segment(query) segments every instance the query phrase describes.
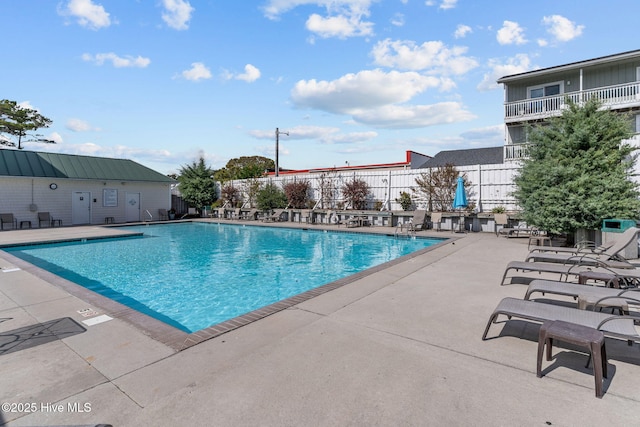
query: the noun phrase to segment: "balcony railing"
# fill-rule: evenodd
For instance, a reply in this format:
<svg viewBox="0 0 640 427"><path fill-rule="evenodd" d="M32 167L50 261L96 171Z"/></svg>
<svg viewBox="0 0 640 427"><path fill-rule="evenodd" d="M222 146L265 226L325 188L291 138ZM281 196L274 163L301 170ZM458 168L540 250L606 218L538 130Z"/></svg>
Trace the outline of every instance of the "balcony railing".
<svg viewBox="0 0 640 427"><path fill-rule="evenodd" d="M640 106L640 82L636 82L627 84L617 85L582 91L565 93L560 95L537 98L532 98L524 100L506 103L505 106L505 122L523 121L528 120L543 119L548 117L560 115L565 107L567 100L580 104L587 101L592 98L596 97L602 101L604 106L614 109L636 107Z"/></svg>
<svg viewBox="0 0 640 427"><path fill-rule="evenodd" d="M510 145L504 145L504 161L512 161L517 160L528 157L528 150L529 144L514 144Z"/></svg>

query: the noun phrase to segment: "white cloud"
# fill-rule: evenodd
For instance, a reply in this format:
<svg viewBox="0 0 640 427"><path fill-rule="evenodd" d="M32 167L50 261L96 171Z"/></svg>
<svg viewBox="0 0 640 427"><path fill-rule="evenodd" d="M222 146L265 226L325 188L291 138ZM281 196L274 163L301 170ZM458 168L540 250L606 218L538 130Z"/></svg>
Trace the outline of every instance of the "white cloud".
<svg viewBox="0 0 640 427"><path fill-rule="evenodd" d="M461 75L478 66L478 64L473 58L464 56L467 51L467 47L457 47L449 48L439 41L431 41L418 45L411 41L394 41L387 39L377 43L372 50L372 55L376 64L387 67L411 70L426 70L439 73Z"/></svg>
<svg viewBox="0 0 640 427"><path fill-rule="evenodd" d="M234 74L227 70L223 70L222 78L226 80L233 80L231 79L242 80L250 83L257 80L261 77L261 73L259 69L251 64L247 64L244 68L245 72L244 73Z"/></svg>
<svg viewBox="0 0 640 427"><path fill-rule="evenodd" d="M414 72L402 72L393 71L386 73L380 70L372 70L346 75L334 81L299 81L292 91L291 98L296 107L316 109L336 114L346 114L351 116L355 121L377 127L398 128L422 127L440 123L447 123L471 119L472 115L459 104L454 102L431 105L402 105L426 90L448 88L450 84L448 80L424 75Z"/></svg>
<svg viewBox="0 0 640 427"><path fill-rule="evenodd" d="M59 144L63 143L63 138L59 133L55 132L51 132L50 134L46 136L46 139L53 141L57 144Z"/></svg>
<svg viewBox="0 0 640 427"><path fill-rule="evenodd" d="M547 26L547 32L553 36L556 41L563 42L569 41L581 35L585 25L578 25L566 18L560 15L552 15L550 16L545 16L542 21L543 25Z"/></svg>
<svg viewBox="0 0 640 427"><path fill-rule="evenodd" d="M372 2L377 0L270 0L263 9L266 17L270 19L277 19L283 14L299 6L310 5L326 8L326 15L322 16L316 13L310 15L306 22L306 28L311 32L322 38L336 37L343 38L358 36L367 36L373 34L373 22L362 20L370 15L369 9Z"/></svg>
<svg viewBox="0 0 640 427"><path fill-rule="evenodd" d="M112 52L110 53L102 53L94 55L86 53L82 55L82 59L88 62L92 62L98 65L102 65L106 62L111 62L114 67L119 68L131 67L140 68L145 68L151 63L150 59L139 56L135 57L128 55L124 57L121 57Z"/></svg>
<svg viewBox="0 0 640 427"><path fill-rule="evenodd" d="M396 13L390 21L392 25L400 27L404 26L405 22L405 18L404 14L400 13Z"/></svg>
<svg viewBox="0 0 640 427"><path fill-rule="evenodd" d="M312 14L308 19L306 23L306 28L311 32L323 38L328 38L335 37L343 39L348 37L373 35L373 23L369 22L364 22L360 20L360 16L354 15L342 15L323 17L317 14Z"/></svg>
<svg viewBox="0 0 640 427"><path fill-rule="evenodd" d="M454 37L457 39L466 37L466 35L471 33L473 29L469 26L463 24L459 24L456 29L454 33Z"/></svg>
<svg viewBox="0 0 640 427"><path fill-rule="evenodd" d="M181 76L187 80L193 81L197 81L205 79L209 79L213 76L210 71L203 63L199 62L191 63L191 68L182 72Z"/></svg>
<svg viewBox="0 0 640 427"><path fill-rule="evenodd" d="M66 122L65 127L70 130L74 132L79 132L98 131L101 129L95 128L88 123L80 119L75 118L71 118Z"/></svg>
<svg viewBox="0 0 640 427"><path fill-rule="evenodd" d="M525 44L527 41L524 36L524 31L517 22L505 20L503 23L503 27L497 32L497 40L501 45L516 44Z"/></svg>
<svg viewBox="0 0 640 427"><path fill-rule="evenodd" d="M448 9L455 8L458 0L443 0L439 7L441 9L447 10Z"/></svg>
<svg viewBox="0 0 640 427"><path fill-rule="evenodd" d="M456 7L457 3L458 0L442 0L439 5L439 9L448 10ZM425 3L426 6L435 6L439 3L434 0L426 0Z"/></svg>
<svg viewBox="0 0 640 427"><path fill-rule="evenodd" d="M496 59L489 60L488 67L490 68L490 72L486 73L482 81L478 86L478 89L482 91L501 88L496 82L500 78L509 75L518 74L538 68L531 65L531 61L528 55L524 54L519 54L514 57L510 58L505 62L501 62Z"/></svg>
<svg viewBox="0 0 640 427"><path fill-rule="evenodd" d="M378 133L374 131L355 132L341 133L339 128L335 127L307 126L298 126L285 129L290 134L286 138L287 141L303 140L316 140L324 144L349 144L365 142L373 139L377 137ZM273 140L274 136L273 130L253 130L247 133L258 139Z"/></svg>
<svg viewBox="0 0 640 427"><path fill-rule="evenodd" d="M293 101L298 107L311 108L342 114L348 114L360 109L377 107L392 103L406 102L416 95L430 88L439 88L442 83L440 79L430 76L426 76L413 72L402 72L393 71L386 73L380 70L368 70L353 74L348 74L334 81L318 81L314 79L306 81L302 80L296 83L291 95Z"/></svg>
<svg viewBox="0 0 640 427"><path fill-rule="evenodd" d="M472 120L477 117L470 112L465 110L461 103L455 102L445 102L429 105L389 105L356 113L353 118L361 123L367 124L374 127L400 129L427 127L441 124Z"/></svg>
<svg viewBox="0 0 640 427"><path fill-rule="evenodd" d="M90 0L70 0L65 7L59 6L58 9L58 13L63 16L70 16L76 18L79 24L79 25L95 30L105 27L109 27L111 24L110 14L106 12L103 6L95 4Z"/></svg>
<svg viewBox="0 0 640 427"><path fill-rule="evenodd" d="M460 137L464 139L467 144L478 147L481 146L501 146L504 142L504 136L505 128L504 124L500 124L496 125L480 128L471 129L460 134Z"/></svg>
<svg viewBox="0 0 640 427"><path fill-rule="evenodd" d="M177 30L183 30L188 29L191 16L195 9L190 5L189 1L183 0L162 0L162 4L165 10L162 14L163 21L170 27Z"/></svg>
<svg viewBox="0 0 640 427"><path fill-rule="evenodd" d="M253 82L260 78L261 74L260 70L256 67L250 64L246 64L248 65L245 65L245 72L236 76L235 78L239 80L242 80L248 82Z"/></svg>

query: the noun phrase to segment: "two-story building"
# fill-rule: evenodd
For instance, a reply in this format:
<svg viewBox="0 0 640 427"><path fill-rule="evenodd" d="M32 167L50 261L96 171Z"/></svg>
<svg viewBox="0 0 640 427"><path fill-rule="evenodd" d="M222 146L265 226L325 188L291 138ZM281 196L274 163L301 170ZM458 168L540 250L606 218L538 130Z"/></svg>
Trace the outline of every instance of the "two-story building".
<svg viewBox="0 0 640 427"><path fill-rule="evenodd" d="M504 85L504 111L505 135L504 158L507 163L527 155L527 145L526 125L543 121L549 117L560 116L567 100L579 104L595 97L603 101L603 107L616 111L630 113L634 121L632 125L636 133L640 132L640 50L626 52L502 77L497 82Z"/></svg>

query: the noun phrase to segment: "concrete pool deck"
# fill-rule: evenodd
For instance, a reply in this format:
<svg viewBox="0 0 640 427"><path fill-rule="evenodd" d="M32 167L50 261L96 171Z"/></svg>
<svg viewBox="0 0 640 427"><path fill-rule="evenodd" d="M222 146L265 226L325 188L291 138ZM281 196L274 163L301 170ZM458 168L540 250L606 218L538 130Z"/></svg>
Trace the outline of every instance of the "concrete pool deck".
<svg viewBox="0 0 640 427"><path fill-rule="evenodd" d="M247 425L381 425L634 425L638 423L640 354L637 343L633 347L608 339L609 377L605 382L603 399L595 399L592 369L585 369L586 356L561 345L554 349L555 360L543 363L545 377L536 378L537 324L513 320L492 325L487 342L480 339L487 321L498 302L505 296L522 298L526 287L520 284L499 286L507 262L524 259L528 240L499 238L490 233L453 234L448 232L419 232L423 235L459 238L423 254L374 273L259 320L180 351L156 339L115 312L111 312L78 297L30 269L17 266L13 257L0 253L0 339L25 338L18 329L57 319L74 319L61 325L69 330L67 337L28 347L27 342L39 339L37 334L26 340L24 349L0 352L0 400L3 404L0 421L10 426L111 424L115 426L160 425L242 426ZM0 244L121 234L120 228L90 226L32 230L3 231L0 235ZM82 322L107 314L114 319L89 326ZM393 233L393 229L365 228L357 230Z"/></svg>

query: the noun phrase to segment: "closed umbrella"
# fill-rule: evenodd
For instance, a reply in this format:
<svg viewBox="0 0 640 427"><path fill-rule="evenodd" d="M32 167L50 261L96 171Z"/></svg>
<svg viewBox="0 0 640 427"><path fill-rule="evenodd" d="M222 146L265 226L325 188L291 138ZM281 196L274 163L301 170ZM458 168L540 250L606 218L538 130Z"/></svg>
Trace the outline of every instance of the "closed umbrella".
<svg viewBox="0 0 640 427"><path fill-rule="evenodd" d="M464 187L464 181L462 177L458 177L457 185L453 205L453 209L459 209L466 208L468 205L466 194ZM461 214L458 226L459 230L457 231L464 231L463 219Z"/></svg>

